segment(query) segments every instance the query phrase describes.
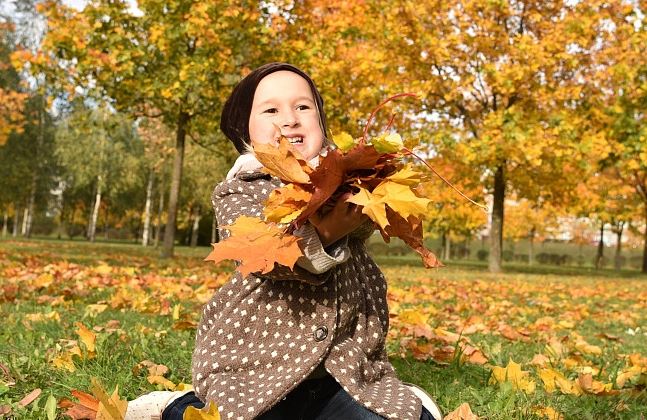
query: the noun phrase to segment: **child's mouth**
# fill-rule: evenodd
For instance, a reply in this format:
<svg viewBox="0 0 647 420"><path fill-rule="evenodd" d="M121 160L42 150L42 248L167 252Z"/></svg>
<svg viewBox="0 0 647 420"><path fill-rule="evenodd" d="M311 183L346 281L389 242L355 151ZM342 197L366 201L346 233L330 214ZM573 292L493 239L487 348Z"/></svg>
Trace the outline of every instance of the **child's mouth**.
<svg viewBox="0 0 647 420"><path fill-rule="evenodd" d="M288 138L289 142L292 144L302 144L303 142L303 137L299 136L295 136L297 137L292 137Z"/></svg>

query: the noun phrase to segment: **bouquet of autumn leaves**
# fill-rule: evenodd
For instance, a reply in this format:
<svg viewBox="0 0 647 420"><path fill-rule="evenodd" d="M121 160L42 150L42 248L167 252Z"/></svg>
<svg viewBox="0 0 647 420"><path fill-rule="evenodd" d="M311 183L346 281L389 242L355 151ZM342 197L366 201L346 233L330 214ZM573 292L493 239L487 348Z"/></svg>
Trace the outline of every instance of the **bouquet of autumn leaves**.
<svg viewBox="0 0 647 420"><path fill-rule="evenodd" d="M214 244L212 252L204 259L216 262L228 259L240 261L239 270L243 276L253 272L267 273L274 268L275 263L293 268L298 258L303 255L299 244L300 238L292 233L300 227L316 212L323 212L341 196L349 197L345 201L361 206L363 212L373 221L386 242L392 237L398 237L421 256L425 267L430 268L443 266L434 254L424 246L422 223L431 200L423 196L419 188L425 176L407 158L416 155L404 146L401 136L394 133L380 135L367 142L365 129L364 136L357 140L345 133L332 138L338 149L330 150L321 158L317 167L313 168L295 151L285 137L281 137L277 146L272 144L253 144L254 151L265 172L280 179L284 185L271 192L264 205L263 218L241 216L231 224L221 227L230 230L230 236L224 241Z"/></svg>

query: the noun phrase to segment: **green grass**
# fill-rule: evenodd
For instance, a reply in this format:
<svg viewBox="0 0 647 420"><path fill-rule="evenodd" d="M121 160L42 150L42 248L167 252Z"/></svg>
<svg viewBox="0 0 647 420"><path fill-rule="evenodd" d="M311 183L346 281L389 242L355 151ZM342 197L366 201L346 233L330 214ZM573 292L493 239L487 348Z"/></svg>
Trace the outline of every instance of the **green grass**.
<svg viewBox="0 0 647 420"><path fill-rule="evenodd" d="M432 358L417 360L412 356L408 328L394 314L386 350L401 379L419 384L433 395L446 413L467 401L475 413L486 419L537 418L537 407L552 407L569 419L639 419L647 413L645 383L628 385L615 396L587 395L577 396L546 392L531 361L535 354L545 353L547 338L556 336L572 347L575 332L603 350L601 355L581 353L577 356L601 371L593 378L608 384L626 367L625 355L638 352L647 357L647 277L634 272L618 273L608 270L593 273L590 269L506 266L506 274L487 274L483 263L449 262L447 268L426 272L414 256L376 258L389 279L391 307L397 311L414 309L429 315L426 326L458 332L467 320L479 317L486 329L469 335L470 342L490 358L486 366L464 363L459 356L445 362ZM120 395L129 399L161 387L149 383L144 372L133 369L140 361L149 360L170 367L168 378L174 383L191 383L190 364L194 333L192 329L179 329L172 310L179 304L180 320L197 321L201 305L218 284L201 287L220 274L213 267L201 261L210 249L178 247L175 260L159 260L159 250L128 244L46 240L0 241L0 316L3 320L0 330L0 362L9 373L0 372L0 406L9 405L16 419L45 419L44 404L50 394L58 400L69 398L73 389L89 392L91 377L99 378L109 391L118 385ZM97 330L96 358L89 358L82 344L82 358L74 356L74 372L54 367L52 360L63 353L68 340L79 340L75 330L78 322ZM490 384L492 366L505 366L511 358L538 384L532 395L513 388L510 383ZM530 330L529 342L506 340L496 330L501 323ZM16 403L34 388L42 388L42 396L24 409ZM550 316L556 323L547 330L535 327L537 321ZM89 304L108 304L108 309L96 315L87 309ZM559 361L554 366L573 380L578 376ZM39 314L48 315L57 312L61 320L31 320ZM75 275L65 279L60 269L66 262L76 264L67 268ZM54 277L51 284L39 283L39 276L49 273ZM102 275L96 266L109 264L115 271ZM134 301L121 301L115 297L120 294ZM602 338L601 332L618 340ZM424 344L425 338L413 341ZM60 408L56 416L63 418Z"/></svg>

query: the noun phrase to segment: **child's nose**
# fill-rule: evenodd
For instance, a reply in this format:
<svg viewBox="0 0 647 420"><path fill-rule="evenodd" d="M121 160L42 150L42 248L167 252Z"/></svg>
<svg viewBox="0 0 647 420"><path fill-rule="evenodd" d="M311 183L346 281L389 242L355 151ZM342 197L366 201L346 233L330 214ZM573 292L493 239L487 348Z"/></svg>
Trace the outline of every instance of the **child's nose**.
<svg viewBox="0 0 647 420"><path fill-rule="evenodd" d="M298 119L295 113L291 112L288 112L284 114L283 122L282 126L286 127L290 127L294 126L298 124Z"/></svg>

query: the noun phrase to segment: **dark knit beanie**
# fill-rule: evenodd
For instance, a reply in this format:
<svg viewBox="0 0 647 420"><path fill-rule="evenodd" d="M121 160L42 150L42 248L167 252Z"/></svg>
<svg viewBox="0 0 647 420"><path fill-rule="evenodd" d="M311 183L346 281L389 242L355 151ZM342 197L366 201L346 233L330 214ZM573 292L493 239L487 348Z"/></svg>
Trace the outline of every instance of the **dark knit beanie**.
<svg viewBox="0 0 647 420"><path fill-rule="evenodd" d="M259 67L250 73L237 84L224 105L221 116L220 127L225 136L232 142L239 153L243 154L250 143L249 128L249 121L255 90L262 79L269 74L279 71L291 71L301 76L308 82L319 113L321 127L325 138L328 130L323 105L323 100L312 79L304 72L298 68L288 63L269 63Z"/></svg>

